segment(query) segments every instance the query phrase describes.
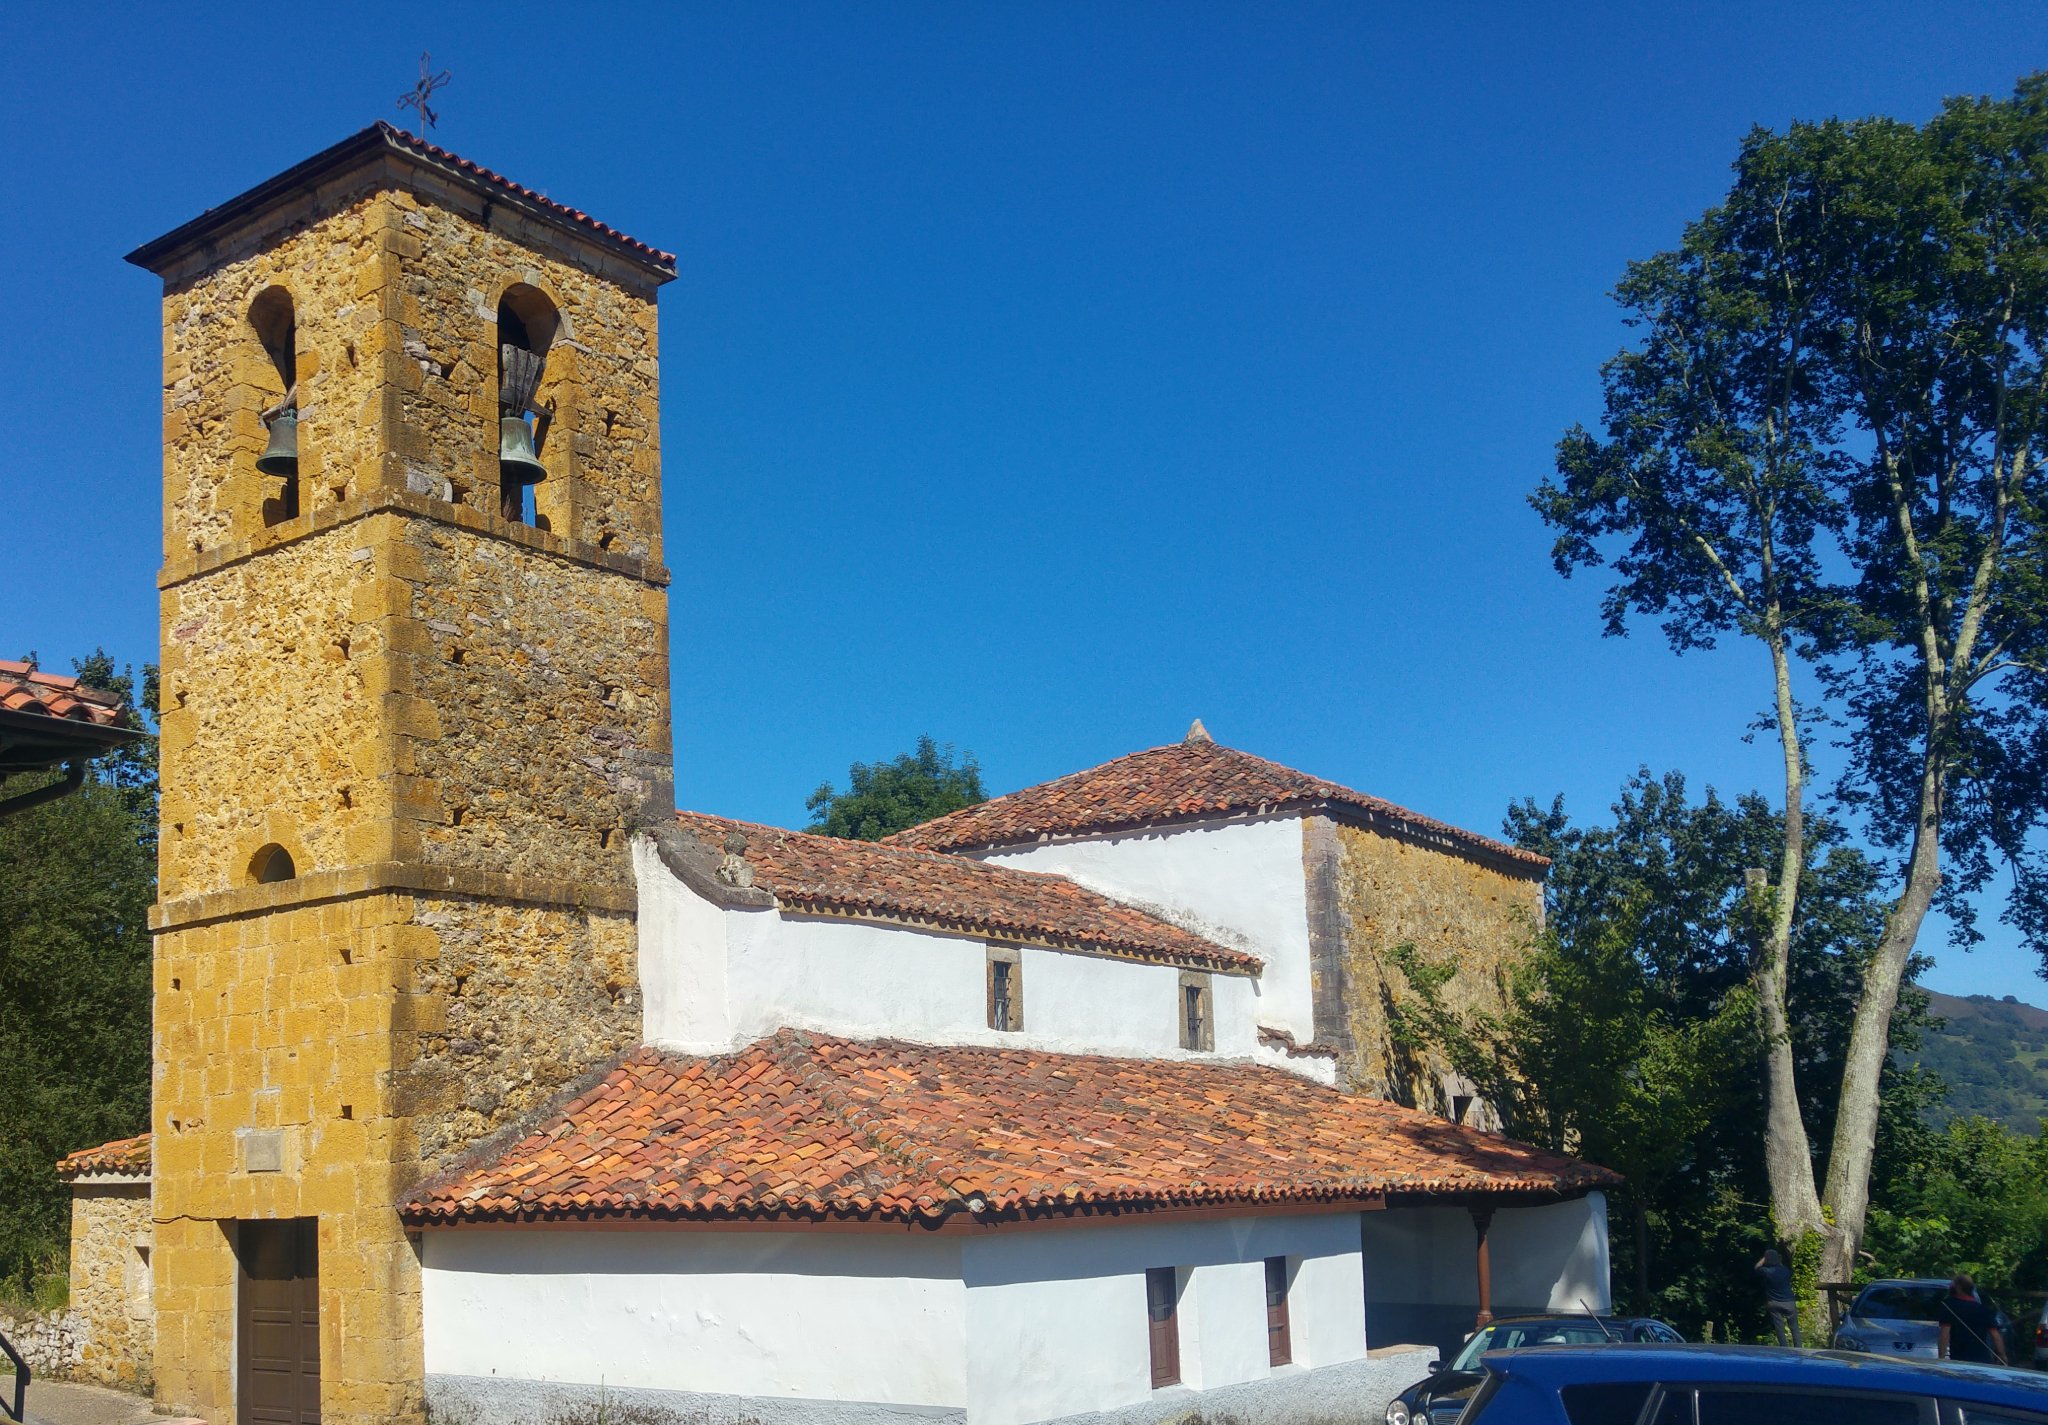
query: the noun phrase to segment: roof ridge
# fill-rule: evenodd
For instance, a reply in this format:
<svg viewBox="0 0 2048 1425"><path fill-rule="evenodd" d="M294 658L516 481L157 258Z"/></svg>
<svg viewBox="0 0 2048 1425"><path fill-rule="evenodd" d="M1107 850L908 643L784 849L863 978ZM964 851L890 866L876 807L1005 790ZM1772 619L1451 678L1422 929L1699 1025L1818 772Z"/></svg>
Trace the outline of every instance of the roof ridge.
<svg viewBox="0 0 2048 1425"><path fill-rule="evenodd" d="M1276 810L1306 802L1335 803L1389 819L1501 859L1531 866L1548 866L1547 856L1410 809L1387 799L1241 749L1217 743L1185 740L1130 752L948 813L890 835L884 842L900 849L935 849L945 854L968 849L1029 844L1064 834L1081 835L1244 812L1249 809ZM1274 796L1245 795L1233 802L1229 789L1215 791L1213 805L1195 805L1186 794L1149 808L1142 804L1147 787L1122 789L1137 799L1124 814L1101 797L1080 797L1081 807L1063 808L1057 805L1072 790L1117 779L1131 763L1196 776L1207 767L1229 776L1225 764L1275 782ZM1029 809L1043 802L1037 824L1002 828L1006 812L1034 821ZM958 840L946 838L943 829L952 826L968 828ZM1155 776L1152 793L1172 797Z"/></svg>

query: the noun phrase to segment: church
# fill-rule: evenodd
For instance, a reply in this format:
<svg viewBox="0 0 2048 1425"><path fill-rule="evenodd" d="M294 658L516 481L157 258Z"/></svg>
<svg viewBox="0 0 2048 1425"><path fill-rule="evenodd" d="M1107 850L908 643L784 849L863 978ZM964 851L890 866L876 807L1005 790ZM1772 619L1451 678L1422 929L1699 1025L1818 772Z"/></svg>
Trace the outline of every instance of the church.
<svg viewBox="0 0 2048 1425"><path fill-rule="evenodd" d="M1459 966L1448 993L1484 1005L1541 925L1542 858L1219 743L1203 731L862 844L675 808L655 300L674 257L417 137L378 123L131 253L164 283L161 802L152 1133L76 1156L75 1299L117 1326L164 1408L229 1422L874 1421L1150 1421L1224 1412L1258 1425L1374 1413L1438 1348L1493 1312L1608 1306L1604 1169L1507 1140L1471 1088L1392 1033L1392 950L1407 943ZM108 1222L128 1273L88 1271Z"/></svg>

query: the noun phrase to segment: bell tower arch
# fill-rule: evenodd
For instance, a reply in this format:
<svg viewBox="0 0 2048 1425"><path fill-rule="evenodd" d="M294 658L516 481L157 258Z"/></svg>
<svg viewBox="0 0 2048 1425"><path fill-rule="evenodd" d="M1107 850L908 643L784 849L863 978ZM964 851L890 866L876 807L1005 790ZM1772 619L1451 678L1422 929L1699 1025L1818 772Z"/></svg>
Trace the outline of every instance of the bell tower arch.
<svg viewBox="0 0 2048 1425"><path fill-rule="evenodd" d="M164 281L161 833L155 957L155 1285L160 1399L225 1425L245 1413L235 1330L250 1274L237 1250L276 1223L296 1223L321 1266L308 1292L320 1417L331 1423L418 1418L422 1380L417 1260L395 1210L405 1191L638 1035L639 1014L630 828L672 818L666 583L661 539L656 290L675 275L673 258L388 125L376 124L129 255ZM507 310L529 384L517 413L505 405ZM526 432L518 509L505 496L513 416Z"/></svg>

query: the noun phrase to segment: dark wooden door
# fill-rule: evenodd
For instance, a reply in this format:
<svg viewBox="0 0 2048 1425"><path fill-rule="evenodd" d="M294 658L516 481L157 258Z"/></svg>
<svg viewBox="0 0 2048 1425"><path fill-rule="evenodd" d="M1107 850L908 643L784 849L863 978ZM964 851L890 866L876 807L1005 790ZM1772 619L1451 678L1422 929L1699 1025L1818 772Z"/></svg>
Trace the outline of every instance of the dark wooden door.
<svg viewBox="0 0 2048 1425"><path fill-rule="evenodd" d="M313 1218L239 1223L238 1244L240 1267L238 1302L238 1425L317 1425L320 1420L320 1376L317 1223Z"/></svg>

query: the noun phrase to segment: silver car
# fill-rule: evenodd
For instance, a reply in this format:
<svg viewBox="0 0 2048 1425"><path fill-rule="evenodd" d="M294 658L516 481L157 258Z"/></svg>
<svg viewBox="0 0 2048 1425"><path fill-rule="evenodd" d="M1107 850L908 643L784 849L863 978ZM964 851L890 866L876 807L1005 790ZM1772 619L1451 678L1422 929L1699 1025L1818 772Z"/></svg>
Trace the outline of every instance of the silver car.
<svg viewBox="0 0 2048 1425"><path fill-rule="evenodd" d="M1832 1345L1837 1349L1932 1360L1939 1356L1939 1306L1950 1287L1946 1279L1885 1279L1868 1284L1857 1296L1834 1335ZM1995 1312L2010 1355L2016 1347L2011 1320L1986 1299Z"/></svg>

